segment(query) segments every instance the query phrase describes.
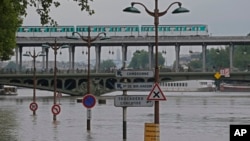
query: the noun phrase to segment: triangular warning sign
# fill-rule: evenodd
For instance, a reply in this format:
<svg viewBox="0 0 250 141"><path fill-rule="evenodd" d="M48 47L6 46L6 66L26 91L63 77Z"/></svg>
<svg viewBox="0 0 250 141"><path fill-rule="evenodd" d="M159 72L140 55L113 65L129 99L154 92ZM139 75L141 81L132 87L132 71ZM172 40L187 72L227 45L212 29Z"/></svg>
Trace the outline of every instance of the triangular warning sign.
<svg viewBox="0 0 250 141"><path fill-rule="evenodd" d="M159 87L158 83L155 83L154 87L153 88L147 98L147 100L152 100L156 101L161 100L166 100L166 98L161 89L160 90L160 85Z"/></svg>

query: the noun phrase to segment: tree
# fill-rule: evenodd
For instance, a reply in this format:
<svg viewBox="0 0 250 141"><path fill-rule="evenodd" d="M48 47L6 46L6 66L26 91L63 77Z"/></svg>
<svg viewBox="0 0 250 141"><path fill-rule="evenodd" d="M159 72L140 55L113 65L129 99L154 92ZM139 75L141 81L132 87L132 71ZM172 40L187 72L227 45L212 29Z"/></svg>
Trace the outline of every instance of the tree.
<svg viewBox="0 0 250 141"><path fill-rule="evenodd" d="M148 52L144 50L142 50L134 52L132 59L129 65L128 66L129 68L138 69L148 69L149 67L149 54ZM159 52L158 55L158 64L159 66L163 66L163 65L165 61L165 60L162 55L163 54ZM153 58L155 58L155 55L153 55ZM154 63L153 61L152 63Z"/></svg>
<svg viewBox="0 0 250 141"><path fill-rule="evenodd" d="M218 49L212 48L208 50L207 49L206 60L206 66L210 71L213 70L219 71L219 69L224 68L228 68L230 67L229 52L229 46L224 47L226 48L220 48ZM250 51L246 49L250 47L246 45L236 45L238 46L234 46L233 57L233 66L238 69L241 70L247 70L250 63L250 59L249 61L250 55ZM202 65L202 53L201 56L200 55L199 60L192 61L189 63L189 67L193 70L197 69L201 69Z"/></svg>
<svg viewBox="0 0 250 141"><path fill-rule="evenodd" d="M59 0L19 0L18 6L21 8L20 15L22 16L26 16L27 14L26 10L28 6L35 7L37 8L36 12L40 15L40 20L42 25L45 25L49 23L52 25L57 25L57 23L54 19L50 17L49 13L52 6L56 7L56 8L60 6L60 4ZM90 15L94 14L94 10L91 9L89 5L89 1L94 1L92 0L70 0L77 3L81 10L82 11L86 11ZM8 0L11 1L12 3L16 3L17 0Z"/></svg>
<svg viewBox="0 0 250 141"><path fill-rule="evenodd" d="M0 34L0 59L3 60L9 60L11 55L13 55L13 49L16 45L16 36L15 34L17 29L20 25L21 24L21 20L18 18L19 12L20 14L22 10L18 7L18 4L14 3L10 0L4 0L0 1Z"/></svg>
<svg viewBox="0 0 250 141"><path fill-rule="evenodd" d="M109 60L105 60L101 62L100 67L100 69L106 71L110 71L110 70L115 68L116 66L114 62L110 59Z"/></svg>
<svg viewBox="0 0 250 141"><path fill-rule="evenodd" d="M56 7L60 6L60 2L56 0L1 0L0 3L0 33L0 59L3 60L9 60L13 53L14 55L13 50L16 46L16 36L15 34L19 26L21 26L22 22L22 18L20 18L24 16L24 17L28 14L26 11L28 7L28 6L35 7L37 8L36 12L40 15L40 21L42 25L50 24L51 25L57 25L57 23L54 19L50 17L49 13L52 6ZM90 15L94 14L94 10L90 9L89 2L88 0L71 0L77 3L80 7L83 12L84 10L90 14L88 15ZM89 0L92 1L94 0Z"/></svg>

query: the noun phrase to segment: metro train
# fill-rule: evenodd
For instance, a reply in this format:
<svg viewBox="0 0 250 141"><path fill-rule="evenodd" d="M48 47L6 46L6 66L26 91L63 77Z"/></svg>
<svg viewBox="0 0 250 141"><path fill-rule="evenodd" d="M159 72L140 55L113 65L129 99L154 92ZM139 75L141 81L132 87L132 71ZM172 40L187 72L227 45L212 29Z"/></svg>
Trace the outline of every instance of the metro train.
<svg viewBox="0 0 250 141"><path fill-rule="evenodd" d="M16 33L16 36L68 36L72 34L72 32L79 32L82 36L87 36L88 32L88 25L78 25L76 26L25 26L19 27ZM94 36L101 32L106 32L108 36L154 36L155 34L155 26L153 25L100 25L92 25L90 26L91 30L91 36ZM208 26L203 24L195 24L191 25L159 25L158 28L158 35L161 36L208 36Z"/></svg>

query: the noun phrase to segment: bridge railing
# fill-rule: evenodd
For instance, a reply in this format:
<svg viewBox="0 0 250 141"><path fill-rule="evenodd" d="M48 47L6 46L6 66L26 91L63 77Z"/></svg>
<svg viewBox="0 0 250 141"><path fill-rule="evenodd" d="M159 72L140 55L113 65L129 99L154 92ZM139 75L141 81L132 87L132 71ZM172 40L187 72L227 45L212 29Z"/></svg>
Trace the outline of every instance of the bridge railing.
<svg viewBox="0 0 250 141"><path fill-rule="evenodd" d="M87 74L87 69L79 68L78 68L74 70L68 69L59 69L57 70L57 74ZM20 71L16 71L15 69L1 69L0 72L0 74L33 74L33 69L28 69ZM102 73L114 73L118 70L116 69L113 68L109 69L101 70L97 71L93 69L92 71L91 69L91 74ZM41 69L36 71L36 74L53 74L54 72L54 70L53 69L45 70ZM202 69L188 70L190 69L180 69L179 72L202 72ZM177 72L174 69L168 68L160 68L160 72ZM218 69L210 68L211 69L207 69L206 72L215 72L219 71ZM249 70L239 70L237 69L232 72L249 72Z"/></svg>

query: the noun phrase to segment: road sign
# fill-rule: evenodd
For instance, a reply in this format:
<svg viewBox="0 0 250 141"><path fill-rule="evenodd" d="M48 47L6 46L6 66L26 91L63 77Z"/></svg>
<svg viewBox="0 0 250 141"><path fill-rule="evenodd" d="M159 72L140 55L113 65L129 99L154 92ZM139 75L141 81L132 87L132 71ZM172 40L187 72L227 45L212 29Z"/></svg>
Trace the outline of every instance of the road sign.
<svg viewBox="0 0 250 141"><path fill-rule="evenodd" d="M84 107L89 108L91 108L95 106L96 102L96 99L92 94L88 94L84 96L82 102Z"/></svg>
<svg viewBox="0 0 250 141"><path fill-rule="evenodd" d="M148 101L147 99L147 95L117 95L116 97L115 95L114 102L114 106L119 107L151 107L153 106L153 102L152 101Z"/></svg>
<svg viewBox="0 0 250 141"><path fill-rule="evenodd" d="M152 90L149 95L148 94L147 100L152 100L157 101L162 100L166 100L166 98L164 94L160 88L161 87L157 84L159 83L155 83L155 84Z"/></svg>
<svg viewBox="0 0 250 141"><path fill-rule="evenodd" d="M147 83L115 83L115 89L118 90L134 90L132 91L140 90L138 91L148 90L150 91L152 89L153 85L153 83L149 82L145 82Z"/></svg>
<svg viewBox="0 0 250 141"><path fill-rule="evenodd" d="M145 77L143 78L148 77L152 77L154 76L154 72L149 70L150 71L139 70L141 71L135 70L117 70L116 73L116 77Z"/></svg>
<svg viewBox="0 0 250 141"><path fill-rule="evenodd" d="M214 76L216 79L220 79L221 75L219 72L216 72L214 75Z"/></svg>
<svg viewBox="0 0 250 141"><path fill-rule="evenodd" d="M230 77L230 69L228 68L223 68L225 69L220 69L220 72L221 76Z"/></svg>
<svg viewBox="0 0 250 141"><path fill-rule="evenodd" d="M160 131L159 124L151 123L145 123L144 137L144 141L159 141L160 139Z"/></svg>
<svg viewBox="0 0 250 141"><path fill-rule="evenodd" d="M54 115L58 115L60 113L61 109L59 105L58 104L54 104L51 109L51 110Z"/></svg>
<svg viewBox="0 0 250 141"><path fill-rule="evenodd" d="M31 111L36 111L38 108L38 104L35 102L30 103L30 107L29 105Z"/></svg>

